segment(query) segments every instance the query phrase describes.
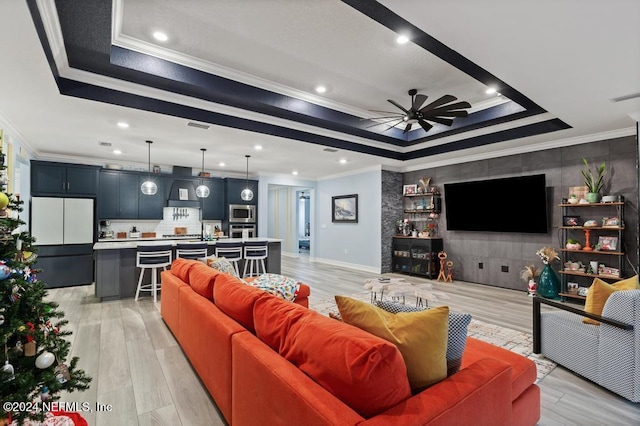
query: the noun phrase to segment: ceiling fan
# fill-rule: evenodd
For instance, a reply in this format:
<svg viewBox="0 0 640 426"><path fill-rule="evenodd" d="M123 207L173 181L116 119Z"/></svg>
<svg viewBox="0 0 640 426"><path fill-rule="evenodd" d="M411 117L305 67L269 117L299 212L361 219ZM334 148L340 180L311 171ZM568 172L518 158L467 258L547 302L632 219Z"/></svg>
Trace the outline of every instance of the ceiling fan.
<svg viewBox="0 0 640 426"><path fill-rule="evenodd" d="M418 94L416 89L412 89L407 92L412 98L411 106L408 110L392 99L387 100L403 112L375 111L383 113L394 114L389 116L377 117L377 119L390 118L392 119L382 123L377 123L372 126L383 124L389 126L385 131L390 129L403 122L407 123L402 134L410 131L413 124L417 123L427 132L434 126L427 121L438 123L445 125L451 126L455 117L468 117L468 112L463 109L472 107L469 103L465 101L451 103L458 99L451 95L445 95L427 105L423 106L428 97L428 95ZM387 123L395 122L392 124Z"/></svg>

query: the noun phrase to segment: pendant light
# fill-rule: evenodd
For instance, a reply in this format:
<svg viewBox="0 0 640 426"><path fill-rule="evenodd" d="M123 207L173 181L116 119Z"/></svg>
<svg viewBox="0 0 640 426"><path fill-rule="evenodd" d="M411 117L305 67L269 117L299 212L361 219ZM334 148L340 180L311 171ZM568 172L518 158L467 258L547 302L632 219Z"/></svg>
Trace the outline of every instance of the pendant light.
<svg viewBox="0 0 640 426"><path fill-rule="evenodd" d="M150 176L151 172L150 159L150 147L153 142L149 140L145 141L148 145L148 177L147 181L143 182L141 185L141 190L144 195L155 195L157 192L157 187L156 183L151 180Z"/></svg>
<svg viewBox="0 0 640 426"><path fill-rule="evenodd" d="M245 189L242 190L241 195L242 200L246 201L250 201L252 200L254 195L252 190L249 188L248 179L248 173L249 161L250 155L245 155L247 164L246 169L246 185Z"/></svg>
<svg viewBox="0 0 640 426"><path fill-rule="evenodd" d="M205 185L203 181L201 181L201 183L196 189L196 196L200 198L206 198L209 196L210 192L209 188ZM201 148L202 154L202 168L200 176L204 176L204 157L206 149L205 148Z"/></svg>

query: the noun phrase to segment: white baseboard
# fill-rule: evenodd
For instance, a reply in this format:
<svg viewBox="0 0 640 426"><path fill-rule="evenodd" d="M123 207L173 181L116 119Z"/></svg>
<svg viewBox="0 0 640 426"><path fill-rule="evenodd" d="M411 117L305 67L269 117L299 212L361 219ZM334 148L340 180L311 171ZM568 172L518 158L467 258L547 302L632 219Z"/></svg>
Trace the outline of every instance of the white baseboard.
<svg viewBox="0 0 640 426"><path fill-rule="evenodd" d="M323 263L336 266L353 269L370 273L378 275L382 273L379 267L375 267L363 265L344 262L338 261L331 259L312 257L310 257L310 261L315 262Z"/></svg>

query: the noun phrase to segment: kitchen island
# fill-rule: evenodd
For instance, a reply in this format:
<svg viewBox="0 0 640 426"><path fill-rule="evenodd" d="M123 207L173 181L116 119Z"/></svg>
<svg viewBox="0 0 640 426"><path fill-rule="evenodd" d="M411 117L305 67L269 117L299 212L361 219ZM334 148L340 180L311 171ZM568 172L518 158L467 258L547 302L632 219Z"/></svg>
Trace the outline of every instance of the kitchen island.
<svg viewBox="0 0 640 426"><path fill-rule="evenodd" d="M136 255L138 245L169 245L175 246L180 243L194 242L198 240L174 239L136 240L132 239L117 240L101 240L94 244L95 278L95 295L102 301L116 300L135 296L140 269L136 267ZM281 239L265 238L228 238L224 241L233 242L258 241L268 241L268 256L265 262L268 273L281 274ZM206 241L209 246L208 255L214 255L216 240ZM150 273L145 273L144 283L150 283ZM241 272L243 265L242 260L239 265ZM175 250L173 256L175 260Z"/></svg>

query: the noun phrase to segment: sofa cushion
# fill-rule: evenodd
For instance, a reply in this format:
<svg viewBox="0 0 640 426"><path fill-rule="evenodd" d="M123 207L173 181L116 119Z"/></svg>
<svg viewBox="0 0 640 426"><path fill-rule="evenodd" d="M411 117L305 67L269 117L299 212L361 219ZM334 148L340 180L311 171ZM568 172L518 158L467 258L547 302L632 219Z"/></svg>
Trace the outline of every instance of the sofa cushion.
<svg viewBox="0 0 640 426"><path fill-rule="evenodd" d="M191 267L199 263L197 260L193 260L181 258L177 258L172 262L170 270L172 274L187 284L189 284L189 271Z"/></svg>
<svg viewBox="0 0 640 426"><path fill-rule="evenodd" d="M448 330L446 358L447 362L447 376L454 374L460 370L463 355L466 343L468 326L472 318L470 314L450 311L448 319ZM377 301L375 305L389 312L393 313L408 312L418 312L429 308L416 307L399 303L386 301Z"/></svg>
<svg viewBox="0 0 640 426"><path fill-rule="evenodd" d="M259 289L246 285L238 278L228 274L222 273L216 279L215 285L213 288L213 294L215 303L223 312L249 330L250 332L255 333L253 314L253 310L256 300L262 297L274 297Z"/></svg>
<svg viewBox="0 0 640 426"><path fill-rule="evenodd" d="M213 300L213 289L215 281L220 272L215 269L209 267L202 262L198 262L190 268L188 273L189 279L189 283L194 291L204 297L210 300Z"/></svg>
<svg viewBox="0 0 640 426"><path fill-rule="evenodd" d="M289 301L294 301L298 293L300 283L290 278L278 274L266 273L259 276L254 280L247 282L250 285L263 290L282 299Z"/></svg>
<svg viewBox="0 0 640 426"><path fill-rule="evenodd" d="M411 388L415 391L438 382L447 377L446 351L447 347L448 319L449 309L446 305L418 312L392 314L368 303L342 296L334 296L343 321L369 332L396 345L400 351L404 359Z"/></svg>
<svg viewBox="0 0 640 426"><path fill-rule="evenodd" d="M221 272L232 275L237 277L235 268L232 263L225 258L224 257L220 258L213 256L205 258L206 264L210 267L215 269Z"/></svg>
<svg viewBox="0 0 640 426"><path fill-rule="evenodd" d="M398 349L393 344L353 326L333 320L318 313L274 297L258 299L255 304L254 315L257 337L331 393L364 417L369 418L394 406L410 397L411 393L406 371L406 366Z"/></svg>
<svg viewBox="0 0 640 426"><path fill-rule="evenodd" d="M596 277L588 291L585 303L584 311L601 316L606 302L611 294L616 291L640 289L640 285L637 274L633 277L619 281L612 285L605 282ZM582 322L589 324L600 325L599 321L584 317Z"/></svg>

